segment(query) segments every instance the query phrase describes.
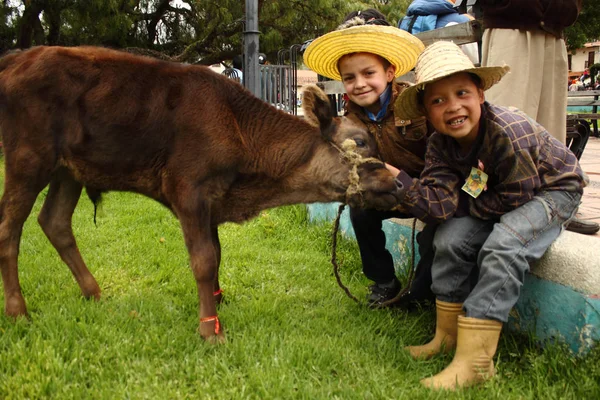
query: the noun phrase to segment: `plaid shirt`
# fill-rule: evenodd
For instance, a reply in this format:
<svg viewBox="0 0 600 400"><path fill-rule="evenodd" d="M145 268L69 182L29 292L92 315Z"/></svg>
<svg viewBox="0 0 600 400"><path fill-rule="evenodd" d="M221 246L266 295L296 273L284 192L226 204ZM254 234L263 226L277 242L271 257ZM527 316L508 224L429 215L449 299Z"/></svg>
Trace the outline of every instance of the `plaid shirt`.
<svg viewBox="0 0 600 400"><path fill-rule="evenodd" d="M529 201L541 191L550 190L559 190L582 193L588 181L575 156L566 146L554 138L539 124L522 112L514 108L495 106L485 102L482 106L482 112L478 136L469 154L461 158L459 145L452 137L435 132L429 139L425 161L425 167L419 179L413 179L402 170L395 180L400 189L404 189L403 205L416 217L426 222L440 222L455 216L469 215L486 220L493 220ZM475 199L461 189L473 167L481 169L488 175L487 188Z"/></svg>

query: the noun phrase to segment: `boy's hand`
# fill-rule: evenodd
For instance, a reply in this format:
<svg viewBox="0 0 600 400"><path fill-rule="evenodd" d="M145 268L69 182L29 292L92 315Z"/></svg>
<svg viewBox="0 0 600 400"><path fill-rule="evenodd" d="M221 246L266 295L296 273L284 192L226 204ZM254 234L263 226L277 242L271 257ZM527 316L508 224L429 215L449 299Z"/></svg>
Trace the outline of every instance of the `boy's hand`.
<svg viewBox="0 0 600 400"><path fill-rule="evenodd" d="M400 170L393 166L389 164L385 163L385 166L391 174L395 177L399 174Z"/></svg>

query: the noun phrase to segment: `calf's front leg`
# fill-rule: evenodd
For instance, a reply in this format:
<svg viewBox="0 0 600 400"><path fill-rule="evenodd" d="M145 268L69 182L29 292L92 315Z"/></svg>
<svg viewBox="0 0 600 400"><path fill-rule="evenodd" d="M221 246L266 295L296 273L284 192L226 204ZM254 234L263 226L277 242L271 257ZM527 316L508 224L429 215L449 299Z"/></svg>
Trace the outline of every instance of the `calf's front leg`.
<svg viewBox="0 0 600 400"><path fill-rule="evenodd" d="M217 313L214 291L218 268L218 255L214 245L215 241L214 234L217 230L211 228L208 206L202 210L190 213L178 213L181 222L184 238L190 257L190 265L198 288L199 308L199 333L205 339L212 342L222 342L225 338Z"/></svg>

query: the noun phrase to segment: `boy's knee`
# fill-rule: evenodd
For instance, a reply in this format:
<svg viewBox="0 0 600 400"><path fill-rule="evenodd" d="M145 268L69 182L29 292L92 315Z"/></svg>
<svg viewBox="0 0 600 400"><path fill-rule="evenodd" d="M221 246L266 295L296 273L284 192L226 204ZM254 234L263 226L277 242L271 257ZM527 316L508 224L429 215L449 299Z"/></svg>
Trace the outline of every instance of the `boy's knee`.
<svg viewBox="0 0 600 400"><path fill-rule="evenodd" d="M436 230L433 241L436 251L456 247L457 243L462 242L462 235L469 230L472 225L472 217L464 217L462 218L453 218L439 225Z"/></svg>

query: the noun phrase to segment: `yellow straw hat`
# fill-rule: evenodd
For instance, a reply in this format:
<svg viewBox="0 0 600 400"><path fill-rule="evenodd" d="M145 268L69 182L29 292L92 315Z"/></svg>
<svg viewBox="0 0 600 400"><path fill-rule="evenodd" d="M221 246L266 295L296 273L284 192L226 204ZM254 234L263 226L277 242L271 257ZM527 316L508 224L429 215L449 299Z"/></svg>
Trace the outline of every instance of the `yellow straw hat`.
<svg viewBox="0 0 600 400"><path fill-rule="evenodd" d="M413 68L418 56L425 47L419 39L407 32L391 26L371 25L359 25L330 32L314 40L307 48L303 56L304 62L309 68L323 76L340 81L341 77L338 68L338 62L341 57L347 54L364 52L376 54L388 60L396 68L395 77L403 75Z"/></svg>
<svg viewBox="0 0 600 400"><path fill-rule="evenodd" d="M447 41L438 41L427 47L418 58L415 68L416 83L402 92L398 97L394 106L394 115L398 118L409 120L415 119L424 115L424 111L418 103L418 92L424 90L426 85L459 72L468 72L476 75L481 79L482 89L487 90L495 84L511 69L507 66L476 67L464 52L454 43Z"/></svg>

